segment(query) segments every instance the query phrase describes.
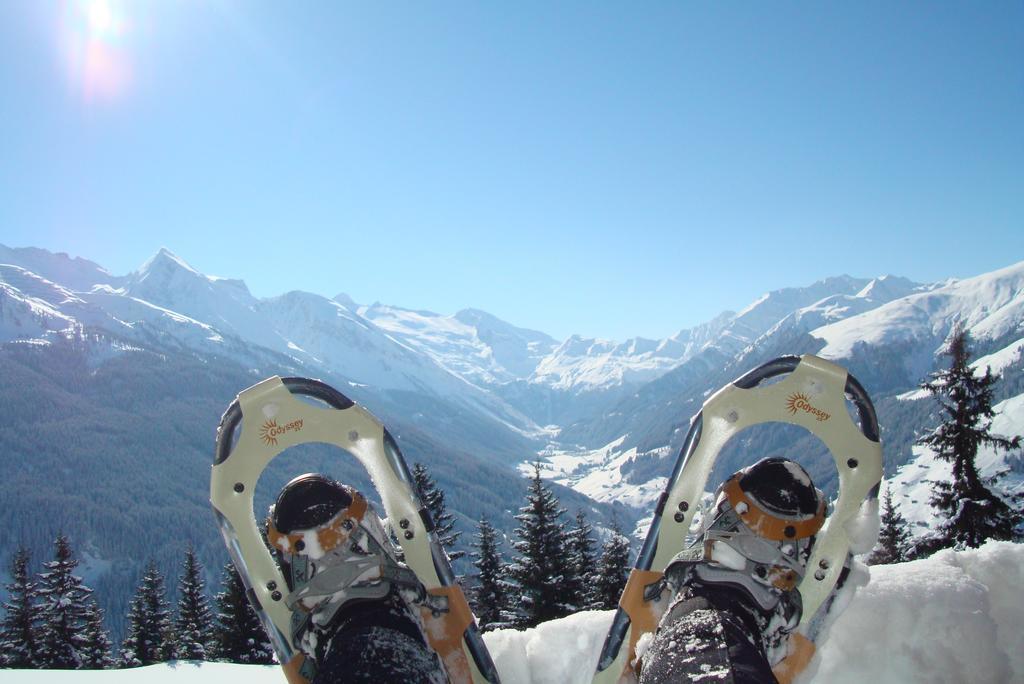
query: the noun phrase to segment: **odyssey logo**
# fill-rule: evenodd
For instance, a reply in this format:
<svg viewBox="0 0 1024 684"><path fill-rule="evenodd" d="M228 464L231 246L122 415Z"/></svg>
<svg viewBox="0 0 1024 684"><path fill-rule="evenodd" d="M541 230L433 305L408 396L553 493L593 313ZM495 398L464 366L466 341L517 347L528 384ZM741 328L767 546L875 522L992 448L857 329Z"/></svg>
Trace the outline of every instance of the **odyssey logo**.
<svg viewBox="0 0 1024 684"><path fill-rule="evenodd" d="M265 444L269 446L276 446L278 442L278 437L292 431L297 432L301 430L303 426L303 420L299 419L281 426L273 419L268 419L261 427L258 434Z"/></svg>
<svg viewBox="0 0 1024 684"><path fill-rule="evenodd" d="M790 413L795 415L799 410L813 415L817 421L822 422L827 421L832 415L812 405L809 398L802 393L794 393L787 398L786 407Z"/></svg>

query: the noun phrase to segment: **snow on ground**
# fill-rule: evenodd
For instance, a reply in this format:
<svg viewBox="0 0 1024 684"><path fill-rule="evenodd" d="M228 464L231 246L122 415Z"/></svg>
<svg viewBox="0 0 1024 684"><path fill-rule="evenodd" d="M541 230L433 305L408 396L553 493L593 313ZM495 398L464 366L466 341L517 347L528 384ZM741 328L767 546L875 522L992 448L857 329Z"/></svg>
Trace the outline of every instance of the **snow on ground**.
<svg viewBox="0 0 1024 684"><path fill-rule="evenodd" d="M943 551L928 559L903 564L872 567L872 582L858 593L847 613L838 621L822 650L822 662L815 681L837 684L871 682L963 682L990 683L1024 681L1024 602L1020 590L1024 577L1024 546L994 541L976 551L962 552Z"/></svg>
<svg viewBox="0 0 1024 684"><path fill-rule="evenodd" d="M640 508L649 507L663 491L667 483L667 477L658 477L642 483L629 482L623 475L621 467L637 457L637 448L632 448L622 452L618 450L624 440L624 436L600 448L591 450L582 449L568 450L551 447L539 454L542 477L568 487L600 502L614 501ZM528 477L532 477L534 461L521 463L518 470Z"/></svg>
<svg viewBox="0 0 1024 684"><path fill-rule="evenodd" d="M219 684L226 682L244 682L248 684L287 684L279 666L240 665L223 663L194 663L188 662L121 670L76 671L58 670L0 670L0 682L7 684Z"/></svg>
<svg viewBox="0 0 1024 684"><path fill-rule="evenodd" d="M980 549L963 552L943 551L928 559L903 564L873 567L871 583L859 590L850 608L837 620L821 650L817 673L812 681L832 684L963 683L991 684L1024 681L1024 594L1024 545L992 541ZM485 641L505 684L588 684L613 613L609 611L581 613L524 631L502 630L485 634ZM91 672L0 670L0 684L95 684L111 682L115 684L219 684L225 681L283 684L285 680L278 667L181 663L128 670Z"/></svg>
<svg viewBox="0 0 1024 684"><path fill-rule="evenodd" d="M1008 367L1019 361L1024 351L1024 339L1020 339L995 353L979 358L970 365L982 375L987 368L994 374L999 374Z"/></svg>

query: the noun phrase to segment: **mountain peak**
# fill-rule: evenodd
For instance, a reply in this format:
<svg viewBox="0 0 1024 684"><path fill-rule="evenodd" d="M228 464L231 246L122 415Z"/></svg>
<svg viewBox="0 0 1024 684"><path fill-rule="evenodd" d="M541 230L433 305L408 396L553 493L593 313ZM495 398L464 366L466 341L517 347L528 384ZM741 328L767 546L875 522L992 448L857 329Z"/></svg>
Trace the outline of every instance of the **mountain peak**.
<svg viewBox="0 0 1024 684"><path fill-rule="evenodd" d="M185 260L178 256L166 247L161 247L155 255L145 262L139 270L139 274L146 274L152 272L156 269L171 270L179 269L187 271L196 275L201 275L198 271L188 264Z"/></svg>
<svg viewBox="0 0 1024 684"><path fill-rule="evenodd" d="M358 303L347 294L342 292L337 294L333 299L333 301L342 305L351 311L355 312L359 307Z"/></svg>

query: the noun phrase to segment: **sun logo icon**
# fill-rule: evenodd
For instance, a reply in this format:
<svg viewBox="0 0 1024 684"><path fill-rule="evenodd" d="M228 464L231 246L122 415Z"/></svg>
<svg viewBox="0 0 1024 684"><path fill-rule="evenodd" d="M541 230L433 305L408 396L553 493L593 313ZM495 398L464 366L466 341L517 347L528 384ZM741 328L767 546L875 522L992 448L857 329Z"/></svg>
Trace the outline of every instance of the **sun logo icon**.
<svg viewBox="0 0 1024 684"><path fill-rule="evenodd" d="M269 446L273 445L276 446L278 441L276 435L279 434L279 429L276 420L270 419L265 422L261 427L258 434L265 444Z"/></svg>
<svg viewBox="0 0 1024 684"><path fill-rule="evenodd" d="M810 401L808 397L802 393L794 393L787 398L786 407L790 413L795 415L798 410L805 409L805 407L809 405Z"/></svg>

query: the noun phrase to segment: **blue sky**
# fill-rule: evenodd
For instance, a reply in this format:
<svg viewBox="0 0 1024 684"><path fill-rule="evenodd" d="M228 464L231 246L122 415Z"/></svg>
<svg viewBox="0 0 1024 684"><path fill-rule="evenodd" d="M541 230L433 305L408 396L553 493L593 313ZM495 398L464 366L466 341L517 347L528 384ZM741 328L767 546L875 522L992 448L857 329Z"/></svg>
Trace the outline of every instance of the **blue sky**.
<svg viewBox="0 0 1024 684"><path fill-rule="evenodd" d="M260 297L297 289L450 313L471 306L555 336L660 337L746 304L768 289L804 284L838 273L866 276L895 273L923 281L973 275L1024 259L1024 3L387 3L202 1L154 2L12 0L0 5L0 243L32 245L92 258L116 273L131 271L164 245L206 273L243 278Z"/></svg>

